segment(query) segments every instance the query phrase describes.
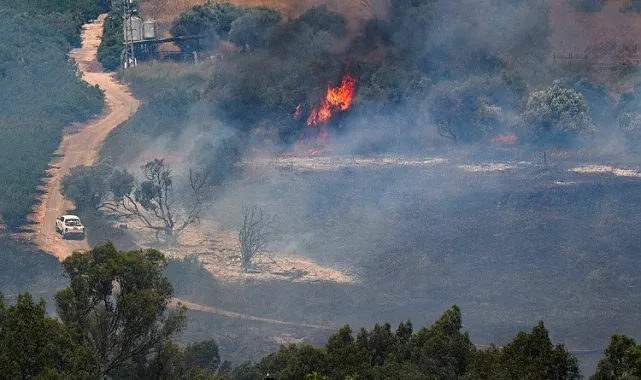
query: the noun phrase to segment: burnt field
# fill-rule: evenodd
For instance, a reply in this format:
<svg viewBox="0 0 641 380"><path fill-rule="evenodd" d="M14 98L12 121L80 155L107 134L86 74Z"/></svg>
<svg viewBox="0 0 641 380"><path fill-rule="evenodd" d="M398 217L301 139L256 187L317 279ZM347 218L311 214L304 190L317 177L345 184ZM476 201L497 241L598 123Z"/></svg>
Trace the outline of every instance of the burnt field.
<svg viewBox="0 0 641 380"><path fill-rule="evenodd" d="M637 218L641 209L640 179L632 172L588 172L523 164L507 165L455 165L444 163L422 167L354 168L308 171L262 168L234 184L218 201L212 217L233 226L236 206L249 198L276 215L280 223L278 244L282 248L295 250L324 264L348 270L360 280L355 284L264 282L247 283L242 287L221 283L205 286L210 280L202 276L195 288L186 274L177 286L178 293L187 294L192 300L265 316L337 326L348 322L356 327L387 321L396 324L409 318L418 326L429 324L444 308L457 303L464 311L465 325L476 343L505 343L520 329L527 329L543 319L557 342L564 343L572 350L600 350L614 331L632 334L641 328L640 270L637 258L641 240Z"/></svg>

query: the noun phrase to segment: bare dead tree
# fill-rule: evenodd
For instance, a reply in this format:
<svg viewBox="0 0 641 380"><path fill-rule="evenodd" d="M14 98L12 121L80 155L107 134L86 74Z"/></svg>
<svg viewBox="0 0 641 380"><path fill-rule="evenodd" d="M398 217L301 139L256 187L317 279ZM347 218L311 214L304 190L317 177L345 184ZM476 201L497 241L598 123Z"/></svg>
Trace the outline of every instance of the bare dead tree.
<svg viewBox="0 0 641 380"><path fill-rule="evenodd" d="M173 180L170 168L164 164L164 159L155 159L141 167L142 173L145 180L140 183L133 183L130 191L123 192L112 201L105 204L105 208L119 213L124 216L137 218L149 229L154 230L156 239L159 243L162 237L166 245L175 245L179 236L186 227L199 221L201 215L211 204L207 197L209 188L209 182L206 174L189 169L189 177L190 199L179 206L175 201Z"/></svg>
<svg viewBox="0 0 641 380"><path fill-rule="evenodd" d="M243 269L246 273L249 269L253 260L257 257L266 252L269 239L274 230L275 224L275 218L269 215L262 209L255 205L250 207L243 206L243 223L239 231L239 242Z"/></svg>

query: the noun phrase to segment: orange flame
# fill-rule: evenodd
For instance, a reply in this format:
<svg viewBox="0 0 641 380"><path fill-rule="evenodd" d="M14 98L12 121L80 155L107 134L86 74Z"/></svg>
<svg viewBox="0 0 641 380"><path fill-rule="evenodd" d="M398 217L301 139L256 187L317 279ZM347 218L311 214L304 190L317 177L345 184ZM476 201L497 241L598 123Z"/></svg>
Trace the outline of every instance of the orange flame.
<svg viewBox="0 0 641 380"><path fill-rule="evenodd" d="M319 107L313 109L307 119L306 124L318 128L315 133L315 141L308 140L309 134L304 132L288 154L298 154L302 151L313 156L319 155L327 150L329 143L329 126L327 122L336 111L346 111L351 106L356 88L357 79L347 72L343 77L339 86L335 87L328 85L326 94ZM298 105L294 117L295 119L299 118L301 111L301 105Z"/></svg>
<svg viewBox="0 0 641 380"><path fill-rule="evenodd" d="M357 81L354 77L349 74L345 74L342 79L340 86L336 87L328 86L325 98L321 104L320 107L313 109L307 121L307 125L319 124L329 120L335 110L345 111L350 107L352 103Z"/></svg>

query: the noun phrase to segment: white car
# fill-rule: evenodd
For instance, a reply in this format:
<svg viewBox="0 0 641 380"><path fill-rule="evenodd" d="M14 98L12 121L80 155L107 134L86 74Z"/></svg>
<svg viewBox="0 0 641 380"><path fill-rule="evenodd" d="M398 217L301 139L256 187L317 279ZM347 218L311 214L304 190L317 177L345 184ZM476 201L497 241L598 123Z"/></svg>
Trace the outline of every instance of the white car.
<svg viewBox="0 0 641 380"><path fill-rule="evenodd" d="M85 228L82 223L79 217L74 215L63 215L56 220L56 232L61 233L62 237L66 239L67 237L76 236L84 240L85 234Z"/></svg>

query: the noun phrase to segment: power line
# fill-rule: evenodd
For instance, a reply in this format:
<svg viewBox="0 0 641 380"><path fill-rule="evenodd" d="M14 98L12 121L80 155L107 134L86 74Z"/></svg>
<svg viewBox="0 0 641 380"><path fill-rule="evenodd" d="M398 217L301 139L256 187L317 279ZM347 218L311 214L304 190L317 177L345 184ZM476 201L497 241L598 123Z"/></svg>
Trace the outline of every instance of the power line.
<svg viewBox="0 0 641 380"><path fill-rule="evenodd" d="M123 66L123 70L131 66L136 66L137 62L135 54L133 29L133 11L135 11L131 9L131 0L123 0L123 14L124 36L124 41L125 47L123 53L123 57L122 62Z"/></svg>

